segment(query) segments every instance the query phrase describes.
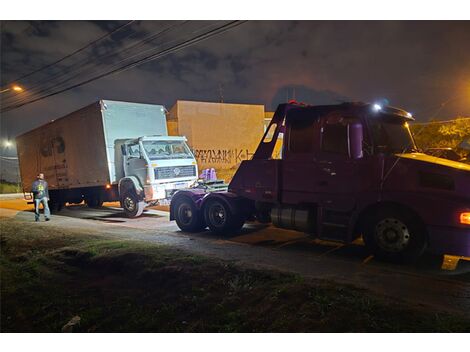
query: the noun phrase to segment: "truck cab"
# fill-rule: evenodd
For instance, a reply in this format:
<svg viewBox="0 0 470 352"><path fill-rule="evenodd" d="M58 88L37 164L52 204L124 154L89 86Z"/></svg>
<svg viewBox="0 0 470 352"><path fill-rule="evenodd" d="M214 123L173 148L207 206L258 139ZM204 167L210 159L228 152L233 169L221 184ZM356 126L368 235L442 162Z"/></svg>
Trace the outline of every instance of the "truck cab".
<svg viewBox="0 0 470 352"><path fill-rule="evenodd" d="M464 164L419 153L408 125L414 119L410 113L397 108L361 103L345 103L340 105L317 106L304 106L297 104L283 104L279 106L252 160L243 161L229 185L229 192L208 195L180 192L175 195L171 216L183 225L179 199L191 199L195 206L190 213L200 212L200 227L205 226L217 233L232 233L241 227L246 219L255 218L263 222L269 222L278 227L302 231L319 238L349 243L362 236L367 247L376 257L396 261L408 261L419 257L426 248L439 253L470 256L470 166ZM282 159L273 159L273 152L276 141L282 132L283 136Z"/></svg>
<svg viewBox="0 0 470 352"><path fill-rule="evenodd" d="M121 145L123 176L119 181L119 191L123 208L132 217L140 215L146 204L156 204L168 199L178 190L191 187L198 177L197 163L191 151L186 143L186 137L154 136L146 136L135 139L123 141Z"/></svg>

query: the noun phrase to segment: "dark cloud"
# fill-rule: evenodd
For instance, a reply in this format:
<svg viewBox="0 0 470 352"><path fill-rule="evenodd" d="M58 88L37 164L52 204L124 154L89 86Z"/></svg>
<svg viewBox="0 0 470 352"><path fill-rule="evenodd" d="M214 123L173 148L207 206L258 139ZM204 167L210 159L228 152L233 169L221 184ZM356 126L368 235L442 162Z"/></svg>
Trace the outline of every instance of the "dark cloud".
<svg viewBox="0 0 470 352"><path fill-rule="evenodd" d="M286 91L295 89L297 98L313 104L333 103L345 99L368 101L385 98L393 105L401 106L415 113L418 119L426 120L443 101L466 92L470 96L470 22L428 21L410 22L398 21L257 21L246 23L230 31L175 53L125 72L111 76L54 97L2 114L2 135L11 137L101 98L157 103L170 107L178 99L218 101L221 90L225 101L265 104L269 110L286 99ZM28 22L2 22L1 75L2 85L19 76L60 58L125 23L127 21L40 21ZM218 23L203 21L193 21L184 25L173 21L137 21L131 26L107 39L101 46L85 52L74 61L66 61L56 67L22 81L25 87L34 87L37 81L45 78L64 79L63 72L74 70L75 81L103 71L136 52L150 53L199 32L201 27L210 28ZM452 100L442 111L439 118L450 118L460 114L470 115L470 98ZM175 30L139 47L116 54L114 53L173 24ZM88 74L89 63L106 53L110 53Z"/></svg>

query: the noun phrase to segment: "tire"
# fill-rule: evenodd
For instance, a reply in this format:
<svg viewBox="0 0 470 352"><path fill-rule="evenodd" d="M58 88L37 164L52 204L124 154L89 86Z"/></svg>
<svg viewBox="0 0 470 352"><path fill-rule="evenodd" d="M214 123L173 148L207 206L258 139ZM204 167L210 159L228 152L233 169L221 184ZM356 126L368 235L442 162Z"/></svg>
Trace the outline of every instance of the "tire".
<svg viewBox="0 0 470 352"><path fill-rule="evenodd" d="M102 206L103 202L96 196L92 196L88 198L87 197L86 202L87 206L91 208L98 208Z"/></svg>
<svg viewBox="0 0 470 352"><path fill-rule="evenodd" d="M422 255L426 248L427 242L426 229L419 220L410 213L405 211L392 208L386 208L378 210L368 217L364 226L364 231L363 235L365 244L367 248L375 257L386 261L398 263L411 263L415 261Z"/></svg>
<svg viewBox="0 0 470 352"><path fill-rule="evenodd" d="M219 235L224 235L224 236L236 233L243 227L245 220L243 216L239 213L232 212L230 208L226 202L216 199L208 201L208 202L204 207L204 218L207 225L211 231Z"/></svg>
<svg viewBox="0 0 470 352"><path fill-rule="evenodd" d="M194 233L203 231L207 227L205 223L202 215L200 210L196 206L194 202L188 198L181 198L176 201L174 205L175 219L178 226L182 231Z"/></svg>
<svg viewBox="0 0 470 352"><path fill-rule="evenodd" d="M136 192L128 191L121 197L121 201L126 217L131 218L139 217L143 212L145 208L146 205L144 201L140 199L139 198L135 193Z"/></svg>

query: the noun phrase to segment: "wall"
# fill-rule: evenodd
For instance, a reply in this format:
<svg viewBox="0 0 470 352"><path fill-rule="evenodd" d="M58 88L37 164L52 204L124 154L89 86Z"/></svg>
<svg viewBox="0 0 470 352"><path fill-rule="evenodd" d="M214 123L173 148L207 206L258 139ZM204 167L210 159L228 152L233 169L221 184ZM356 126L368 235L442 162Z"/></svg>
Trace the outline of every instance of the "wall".
<svg viewBox="0 0 470 352"><path fill-rule="evenodd" d="M233 104L186 101L177 101L167 116L167 126L170 135L179 135L187 137L189 146L193 149L198 162L199 169L214 168L226 175L228 170L235 170L242 160L250 159L257 147L263 135L265 114L263 105Z"/></svg>

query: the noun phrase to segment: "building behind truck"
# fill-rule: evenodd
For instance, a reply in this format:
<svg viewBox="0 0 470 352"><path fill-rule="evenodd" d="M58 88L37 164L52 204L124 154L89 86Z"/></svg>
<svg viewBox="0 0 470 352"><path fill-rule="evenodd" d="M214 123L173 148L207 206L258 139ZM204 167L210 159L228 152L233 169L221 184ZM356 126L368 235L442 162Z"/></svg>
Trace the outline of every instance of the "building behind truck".
<svg viewBox="0 0 470 352"><path fill-rule="evenodd" d="M104 201L120 201L127 215L131 217L139 216L147 204L154 204L164 199L168 199L177 189L190 187L197 179L198 174L196 162L183 136L168 136L164 106L159 105L145 104L104 100L100 100L90 105L19 136L16 140L23 188L27 191L39 172L43 172L49 184L51 208L57 210L67 203L80 203L84 201L90 207L100 206Z"/></svg>
<svg viewBox="0 0 470 352"><path fill-rule="evenodd" d="M264 132L264 122L265 114L263 105L237 104L219 103L178 100L170 110L167 116L169 135L181 135L186 137L201 169L212 168L216 169L218 174L224 175L233 170L244 160L250 160Z"/></svg>

